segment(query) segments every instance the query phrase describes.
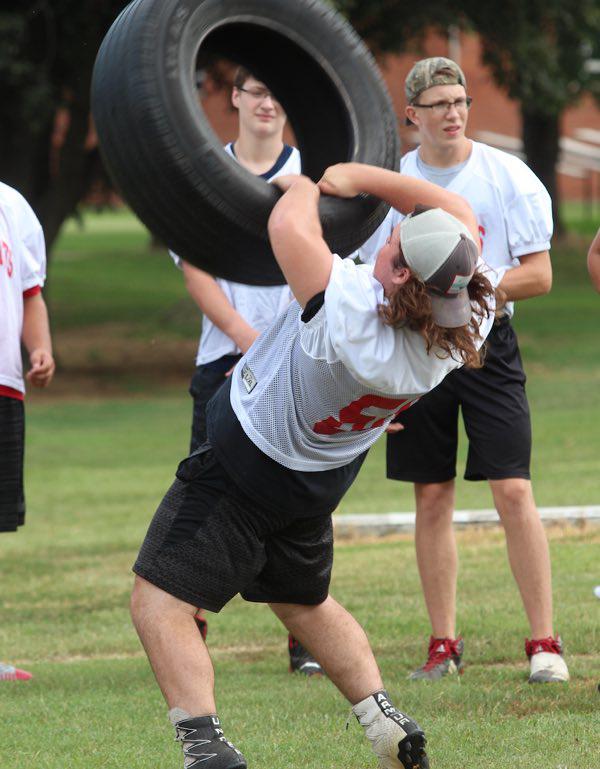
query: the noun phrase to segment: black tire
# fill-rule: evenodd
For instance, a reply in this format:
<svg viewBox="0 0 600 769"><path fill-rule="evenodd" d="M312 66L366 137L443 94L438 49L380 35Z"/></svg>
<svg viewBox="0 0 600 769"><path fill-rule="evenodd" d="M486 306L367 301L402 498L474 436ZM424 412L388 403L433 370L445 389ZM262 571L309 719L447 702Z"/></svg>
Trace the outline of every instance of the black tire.
<svg viewBox="0 0 600 769"><path fill-rule="evenodd" d="M227 156L198 103L194 77L198 52L226 57L248 68L274 92L291 121L302 156L303 172L316 181L328 165L346 160L398 169L400 150L395 113L375 62L361 40L343 18L319 0L134 0L113 23L98 53L92 84L93 113L104 160L117 187L145 225L182 258L218 276L244 283L266 285L284 282L267 240L267 219L280 193L270 185L244 170ZM333 251L343 256L352 252L379 226L389 206L366 195L350 201L324 197L320 202L320 214L326 240Z"/></svg>

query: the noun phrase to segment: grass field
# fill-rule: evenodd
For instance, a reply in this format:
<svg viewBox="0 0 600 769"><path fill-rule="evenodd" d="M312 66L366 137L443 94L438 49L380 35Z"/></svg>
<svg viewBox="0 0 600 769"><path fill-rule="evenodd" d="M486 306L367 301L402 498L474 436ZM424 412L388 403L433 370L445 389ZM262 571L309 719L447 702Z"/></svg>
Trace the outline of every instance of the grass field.
<svg viewBox="0 0 600 769"><path fill-rule="evenodd" d="M148 252L148 235L128 213L106 213L86 217L84 229L70 222L57 248L50 276L50 298L59 358L63 365L53 391L79 397L110 394L143 396L150 415L157 397L161 409L170 406L179 429L157 438L170 443L178 457L187 443L189 400L186 381L192 368L200 319L184 289L182 278L163 251ZM596 504L600 499L597 465L597 438L600 428L600 299L590 286L585 269L585 252L594 223L582 219L582 209L575 203L567 209L567 220L585 233L581 237L575 231L565 245L553 250L554 286L551 295L521 303L515 319L528 374L528 391L533 414L534 444L533 468L537 500L540 505ZM382 441L371 452L361 476L342 504L342 512L380 512L412 510L412 492L408 485L393 483L382 478L383 445ZM484 508L492 506L486 484L459 482L457 500L460 508ZM31 398L31 411L42 418L48 406ZM466 444L462 439L459 466L464 467ZM151 415L143 420L152 425Z"/></svg>
<svg viewBox="0 0 600 769"><path fill-rule="evenodd" d="M20 534L1 537L0 658L19 663L36 674L32 683L0 685L0 769L176 769L182 762L166 719L166 710L127 616L130 568L149 519L187 445L189 406L185 378L192 361L198 326L178 273L162 253L147 254L145 233L128 216L109 214L91 218L82 232L71 224L59 245L51 272L50 299L62 370L53 392L29 397L27 458L28 524ZM458 627L466 638L467 674L432 686L407 683L406 674L423 661L428 625L420 593L411 538L338 544L332 591L367 628L391 695L428 730L433 769L599 769L600 604L591 591L599 581L600 529L551 531L557 626L564 635L573 680L566 686L528 687L522 646L527 630L516 589L510 577L501 532L477 531L459 534L461 565ZM211 621L210 644L217 671L219 711L228 734L248 756L251 769L370 769L376 764L356 722L344 729L350 709L327 680L305 681L287 675L284 634L267 608L236 601ZM539 504L597 504L600 500L597 457L600 405L600 298L589 289L584 272L583 239L555 251L555 289L549 297L522 304L516 319L528 371L535 432L535 487ZM342 513L412 509L411 489L383 480L382 443L373 450L354 488L343 502ZM486 507L491 504L484 484L458 484L459 507Z"/></svg>

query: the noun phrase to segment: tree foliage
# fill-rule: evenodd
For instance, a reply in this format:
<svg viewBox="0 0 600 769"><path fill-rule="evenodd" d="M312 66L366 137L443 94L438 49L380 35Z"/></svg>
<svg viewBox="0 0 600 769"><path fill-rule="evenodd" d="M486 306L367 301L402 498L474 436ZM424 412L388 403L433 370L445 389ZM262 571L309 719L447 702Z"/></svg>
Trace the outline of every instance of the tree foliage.
<svg viewBox="0 0 600 769"><path fill-rule="evenodd" d="M537 111L556 115L588 90L600 98L600 79L585 67L590 56L600 57L600 3L596 0L468 0L422 0L411 7L401 0L337 0L336 5L374 49L380 53L404 51L411 41L422 36L429 29L445 30L451 23L476 31L481 39L485 64L490 66L496 81L514 99L528 104Z"/></svg>
<svg viewBox="0 0 600 769"><path fill-rule="evenodd" d="M14 186L26 196L42 221L48 243L52 243L63 220L73 212L86 188L97 154L85 144L89 131L89 89L94 60L100 43L110 24L125 4L125 0L3 0L0 16L0 179ZM64 107L68 118L60 144L54 141L57 112Z"/></svg>
<svg viewBox="0 0 600 769"><path fill-rule="evenodd" d="M600 58L600 3L596 0L467 0L422 0L412 8L399 0L337 0L337 5L375 50L382 53L403 51L414 36L422 37L428 29L455 24L478 33L482 44L484 61L490 68L497 84L519 103L522 118L524 149L529 164L550 190L557 212L556 166L559 153L560 119L565 108L577 101L587 91L600 99L600 78L586 66L591 57Z"/></svg>
<svg viewBox="0 0 600 769"><path fill-rule="evenodd" d="M481 36L484 60L490 67L498 84L506 88L509 95L520 102L529 111L550 116L557 116L587 90L600 99L600 79L587 68L587 62L592 55L600 56L600 4L595 0L496 0L484 3L473 0L465 0L464 7L466 17Z"/></svg>
<svg viewBox="0 0 600 769"><path fill-rule="evenodd" d="M89 90L94 60L103 35L128 0L3 0L0 11L0 179L16 187L29 199L43 223L49 245L53 241L64 219L73 213L99 163L96 150L86 145L89 129ZM526 152L533 168L553 191L552 174L558 151L559 121L563 110L588 90L600 97L600 79L585 68L586 61L592 54L600 59L600 5L597 0L425 0L411 5L400 0L334 0L373 49L380 53L404 51L433 27L443 30L452 23L476 30L481 37L484 57L499 85L521 104ZM68 127L60 141L56 142L56 115L63 108L68 116Z"/></svg>

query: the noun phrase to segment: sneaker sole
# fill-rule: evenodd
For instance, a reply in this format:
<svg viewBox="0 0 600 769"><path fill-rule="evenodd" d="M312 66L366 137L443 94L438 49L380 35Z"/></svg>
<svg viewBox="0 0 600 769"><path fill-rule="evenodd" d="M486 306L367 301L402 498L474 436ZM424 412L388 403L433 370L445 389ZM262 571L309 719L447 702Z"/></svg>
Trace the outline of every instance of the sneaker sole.
<svg viewBox="0 0 600 769"><path fill-rule="evenodd" d="M464 675L464 665L461 661L458 665L452 661L448 669L444 674L431 676L426 673L421 675L421 671L415 671L407 676L408 680L421 680L430 681L439 680L442 678L453 675Z"/></svg>
<svg viewBox="0 0 600 769"><path fill-rule="evenodd" d="M567 683L569 679L564 678L556 675L551 672L540 671L535 674L529 677L528 681L530 684L557 683Z"/></svg>
<svg viewBox="0 0 600 769"><path fill-rule="evenodd" d="M404 767L404 769L429 769L429 761L425 751L426 739L423 732L416 732L406 737L398 743L398 758Z"/></svg>
<svg viewBox="0 0 600 769"><path fill-rule="evenodd" d="M296 673L303 675L307 677L324 677L324 672L321 667L318 663L305 663L298 668L295 668L290 665L289 668L289 672L293 674Z"/></svg>

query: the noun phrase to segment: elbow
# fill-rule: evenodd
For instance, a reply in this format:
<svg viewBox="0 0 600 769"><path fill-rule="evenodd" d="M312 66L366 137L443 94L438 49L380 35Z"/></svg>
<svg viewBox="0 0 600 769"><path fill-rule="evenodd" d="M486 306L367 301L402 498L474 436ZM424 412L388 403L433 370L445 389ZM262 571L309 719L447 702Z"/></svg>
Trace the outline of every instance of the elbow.
<svg viewBox="0 0 600 769"><path fill-rule="evenodd" d="M268 232L269 238L272 244L298 236L301 229L297 212L295 212L291 206L278 203L273 210L268 221Z"/></svg>
<svg viewBox="0 0 600 769"><path fill-rule="evenodd" d="M592 285L597 292L600 293L600 251L594 249L595 242L589 250L587 261L587 266Z"/></svg>
<svg viewBox="0 0 600 769"><path fill-rule="evenodd" d="M539 281L539 294L540 296L548 294L551 291L553 282L552 274L551 272L542 276Z"/></svg>
<svg viewBox="0 0 600 769"><path fill-rule="evenodd" d="M289 215L285 212L278 210L279 206L275 206L269 217L267 227L270 240L281 237L289 228L290 224L289 219Z"/></svg>
<svg viewBox="0 0 600 769"><path fill-rule="evenodd" d="M596 274L590 272L590 276L592 284L596 292L600 294L600 272Z"/></svg>

